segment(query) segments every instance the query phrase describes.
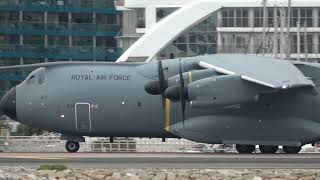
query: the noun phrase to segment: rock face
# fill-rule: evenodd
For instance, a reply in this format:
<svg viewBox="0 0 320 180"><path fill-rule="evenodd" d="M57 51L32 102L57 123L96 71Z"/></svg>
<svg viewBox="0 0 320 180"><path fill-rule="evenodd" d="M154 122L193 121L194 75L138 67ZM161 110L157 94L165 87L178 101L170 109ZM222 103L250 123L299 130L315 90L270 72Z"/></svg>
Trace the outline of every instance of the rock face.
<svg viewBox="0 0 320 180"><path fill-rule="evenodd" d="M305 169L301 170L297 169L282 169L278 170L270 169L92 169L68 169L63 171L47 170L38 170L30 168L18 167L2 167L0 170L0 180L11 179L23 180L28 179L33 180L68 180L89 179L98 180L102 179L109 180L177 180L204 180L239 179L260 180L271 179L275 180L288 179L297 179L301 180L314 179L320 179L320 169Z"/></svg>

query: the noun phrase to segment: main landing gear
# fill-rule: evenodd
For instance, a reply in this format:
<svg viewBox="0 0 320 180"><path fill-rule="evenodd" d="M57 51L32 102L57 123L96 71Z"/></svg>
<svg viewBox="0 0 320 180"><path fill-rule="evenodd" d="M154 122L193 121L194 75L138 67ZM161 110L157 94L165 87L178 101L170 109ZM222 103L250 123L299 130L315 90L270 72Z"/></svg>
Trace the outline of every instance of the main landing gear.
<svg viewBox="0 0 320 180"><path fill-rule="evenodd" d="M260 145L259 148L261 153L264 154L273 154L277 152L278 148L278 146L268 145Z"/></svg>
<svg viewBox="0 0 320 180"><path fill-rule="evenodd" d="M301 148L301 146L283 146L283 151L288 154L298 154L300 152Z"/></svg>
<svg viewBox="0 0 320 180"><path fill-rule="evenodd" d="M71 141L67 141L65 145L66 150L71 153L74 153L78 151L80 147L80 146L79 142Z"/></svg>
<svg viewBox="0 0 320 180"><path fill-rule="evenodd" d="M238 153L243 154L251 154L255 149L255 145L241 145L237 144L236 147L236 151L237 149Z"/></svg>
<svg viewBox="0 0 320 180"><path fill-rule="evenodd" d="M243 145L237 144L236 146L236 150L241 154L249 154L253 153L255 149L255 145ZM276 145L259 145L259 149L262 154L273 154L277 152L278 150L278 146ZM283 146L283 149L284 153L289 154L297 154L300 152L301 148L301 146Z"/></svg>

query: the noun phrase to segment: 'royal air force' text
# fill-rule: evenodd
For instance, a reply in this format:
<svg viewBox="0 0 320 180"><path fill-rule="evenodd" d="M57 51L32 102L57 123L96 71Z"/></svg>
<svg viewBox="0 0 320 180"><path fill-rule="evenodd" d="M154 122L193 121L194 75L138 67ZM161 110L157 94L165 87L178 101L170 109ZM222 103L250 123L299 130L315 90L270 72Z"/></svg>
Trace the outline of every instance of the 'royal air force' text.
<svg viewBox="0 0 320 180"><path fill-rule="evenodd" d="M113 81L111 80L118 81L127 81L131 80L132 76L131 75L117 74L113 74L107 75L103 74L101 75L83 74L79 74L75 75L71 75L71 80L79 81L88 80L86 81L95 80L99 80L104 81L102 80L109 81Z"/></svg>

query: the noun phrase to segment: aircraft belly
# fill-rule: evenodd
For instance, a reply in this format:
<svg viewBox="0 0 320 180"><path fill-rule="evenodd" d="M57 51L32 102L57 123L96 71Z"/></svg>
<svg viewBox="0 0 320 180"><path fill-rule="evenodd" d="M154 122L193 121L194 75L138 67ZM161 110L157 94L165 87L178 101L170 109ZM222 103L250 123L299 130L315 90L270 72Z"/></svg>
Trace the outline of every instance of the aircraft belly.
<svg viewBox="0 0 320 180"><path fill-rule="evenodd" d="M176 135L190 140L208 143L243 144L281 145L297 145L314 140L319 139L320 135L320 123L310 120L292 117L264 117L260 118L252 117L226 116L213 116L202 116L189 119L185 121L185 128L183 128L182 123L177 123L171 126L171 132Z"/></svg>

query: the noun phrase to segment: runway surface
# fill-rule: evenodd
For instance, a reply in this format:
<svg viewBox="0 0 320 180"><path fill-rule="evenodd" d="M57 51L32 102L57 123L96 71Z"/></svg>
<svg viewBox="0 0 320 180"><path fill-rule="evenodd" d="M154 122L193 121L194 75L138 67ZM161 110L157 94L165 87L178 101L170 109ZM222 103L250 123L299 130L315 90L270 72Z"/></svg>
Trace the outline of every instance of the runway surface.
<svg viewBox="0 0 320 180"><path fill-rule="evenodd" d="M253 154L249 155L231 154L192 154L180 153L176 154L156 153L0 153L0 166L15 166L38 167L42 164L63 164L69 167L80 168L160 168L196 168L194 169L215 168L227 169L234 168L285 168L304 169L308 168L316 169L320 169L320 154L301 154L297 155L277 154L273 155Z"/></svg>

